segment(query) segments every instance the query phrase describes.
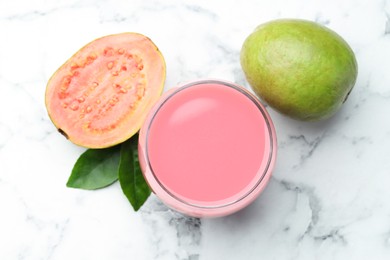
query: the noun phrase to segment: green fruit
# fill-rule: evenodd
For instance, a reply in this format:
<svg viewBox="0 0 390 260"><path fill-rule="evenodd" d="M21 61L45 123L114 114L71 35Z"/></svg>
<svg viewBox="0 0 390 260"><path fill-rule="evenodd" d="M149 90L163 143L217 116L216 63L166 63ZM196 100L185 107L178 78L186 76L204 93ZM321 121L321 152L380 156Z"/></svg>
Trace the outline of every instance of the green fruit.
<svg viewBox="0 0 390 260"><path fill-rule="evenodd" d="M311 121L329 118L340 108L347 98L355 83L357 75L357 63L353 52L349 46L339 35L327 28L314 22L295 19L281 19L262 24L245 40L241 52L241 64L247 80L256 94L277 111L296 119Z"/></svg>

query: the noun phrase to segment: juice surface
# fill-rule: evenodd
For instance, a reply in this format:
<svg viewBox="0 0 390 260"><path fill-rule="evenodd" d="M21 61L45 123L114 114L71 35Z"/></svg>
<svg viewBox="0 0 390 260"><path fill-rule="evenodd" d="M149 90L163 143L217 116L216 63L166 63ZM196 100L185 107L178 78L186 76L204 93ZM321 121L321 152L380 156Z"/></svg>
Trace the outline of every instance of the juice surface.
<svg viewBox="0 0 390 260"><path fill-rule="evenodd" d="M197 204L239 199L238 195L250 190L262 175L259 170L269 152L269 135L264 117L254 101L236 89L215 83L204 84L191 86L179 91L170 97L159 109L152 120L149 131L147 147L150 165L154 174L164 188L170 193L180 199Z"/></svg>

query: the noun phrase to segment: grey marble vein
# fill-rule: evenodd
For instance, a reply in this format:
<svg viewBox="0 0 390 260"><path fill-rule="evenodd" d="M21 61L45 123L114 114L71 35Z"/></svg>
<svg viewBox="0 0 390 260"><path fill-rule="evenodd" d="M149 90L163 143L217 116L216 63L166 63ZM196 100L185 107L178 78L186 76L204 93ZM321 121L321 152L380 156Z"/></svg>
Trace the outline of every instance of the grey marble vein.
<svg viewBox="0 0 390 260"><path fill-rule="evenodd" d="M324 131L314 138L310 140L307 139L304 134L296 135L288 135L288 140L286 141L280 142L279 146L282 149L289 146L299 145L300 148L301 146L301 151L299 155L299 161L294 164L293 169L296 169L302 166L315 152L323 140L326 136L326 132Z"/></svg>
<svg viewBox="0 0 390 260"><path fill-rule="evenodd" d="M55 240L50 248L49 248L46 260L50 260L54 258L53 257L58 246L60 246L61 243L64 238L65 232L70 220L68 217L63 223L59 224L55 224L55 229L57 232L57 237L56 242Z"/></svg>
<svg viewBox="0 0 390 260"><path fill-rule="evenodd" d="M210 19L214 21L217 20L218 16L217 14L209 9L203 7L199 5L195 5L188 4L184 5L186 9L192 12L193 12L203 15L201 16L205 15L210 18Z"/></svg>
<svg viewBox="0 0 390 260"><path fill-rule="evenodd" d="M384 34L386 35L390 34L390 14L386 12L386 20Z"/></svg>
<svg viewBox="0 0 390 260"><path fill-rule="evenodd" d="M340 243L344 245L348 244L347 243L346 238L341 234L340 233L340 229L334 229L336 230L331 230L328 234L318 235L313 236L313 239L320 242L323 242L327 240L331 240L334 243Z"/></svg>
<svg viewBox="0 0 390 260"><path fill-rule="evenodd" d="M279 181L279 182L286 190L295 192L298 195L304 195L308 197L309 205L309 207L311 211L311 220L309 224L304 232L304 234L302 234L301 239L307 234L310 234L317 223L318 223L320 215L321 208L321 204L319 198L315 195L314 190L314 189L309 187L302 184L301 185L297 185L291 182L284 180Z"/></svg>
<svg viewBox="0 0 390 260"><path fill-rule="evenodd" d="M183 215L168 208L159 200L153 196L153 197L149 199L147 203L142 210L143 218L145 222L152 230L152 234L154 234L153 240L155 241L155 246L154 259L163 259L167 256L173 257L170 259L185 260L189 260L198 259L199 255L199 246L201 242L201 220L197 218L189 217ZM175 235L175 237L162 234L157 235L160 231L167 228L173 228ZM179 250L176 250L172 252L166 246L166 239L171 239L171 242L175 244Z"/></svg>

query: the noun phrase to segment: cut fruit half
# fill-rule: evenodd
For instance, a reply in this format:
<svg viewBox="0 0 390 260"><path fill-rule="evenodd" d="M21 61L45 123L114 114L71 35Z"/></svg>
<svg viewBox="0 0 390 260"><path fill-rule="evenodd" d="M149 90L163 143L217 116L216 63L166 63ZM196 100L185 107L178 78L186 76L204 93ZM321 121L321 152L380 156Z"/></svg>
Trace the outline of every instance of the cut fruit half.
<svg viewBox="0 0 390 260"><path fill-rule="evenodd" d="M166 69L164 58L154 43L146 36L136 33L123 33L103 37L95 40L85 46L76 53L56 71L47 84L45 100L48 113L52 121L60 133L75 144L89 148L105 148L121 143L135 134L143 123L148 112L159 98L164 87Z"/></svg>

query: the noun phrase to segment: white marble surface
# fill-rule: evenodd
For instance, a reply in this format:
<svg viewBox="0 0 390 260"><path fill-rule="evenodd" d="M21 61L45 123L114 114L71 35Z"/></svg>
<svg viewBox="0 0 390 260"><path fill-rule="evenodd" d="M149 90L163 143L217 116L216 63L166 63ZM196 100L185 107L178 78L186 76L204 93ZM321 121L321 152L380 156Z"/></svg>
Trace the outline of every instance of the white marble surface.
<svg viewBox="0 0 390 260"><path fill-rule="evenodd" d="M52 0L2 0L0 6L0 260L43 259L47 260L124 259L190 260L275 259L390 259L390 0L338 0L208 1L157 0L153 1L116 0ZM80 47L95 38L108 34L129 31L140 32L150 37L164 54L167 64L166 90L180 82L207 77L231 80L248 87L239 64L239 53L243 40L260 23L281 17L295 17L318 21L335 30L347 40L356 53L359 66L359 76L354 90L340 112L333 119L319 123L302 123L288 119L269 109L277 130L279 149L277 165L271 182L261 197L245 210L229 217L214 219L197 219L185 217L168 209L153 195L138 213L134 213L122 193L118 184L95 192L67 189L65 185L74 162L84 149L73 145L56 132L47 115L44 104L45 84L53 72Z"/></svg>

